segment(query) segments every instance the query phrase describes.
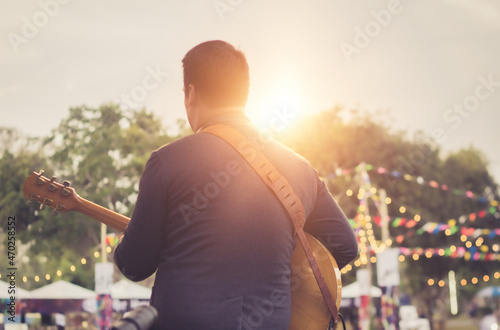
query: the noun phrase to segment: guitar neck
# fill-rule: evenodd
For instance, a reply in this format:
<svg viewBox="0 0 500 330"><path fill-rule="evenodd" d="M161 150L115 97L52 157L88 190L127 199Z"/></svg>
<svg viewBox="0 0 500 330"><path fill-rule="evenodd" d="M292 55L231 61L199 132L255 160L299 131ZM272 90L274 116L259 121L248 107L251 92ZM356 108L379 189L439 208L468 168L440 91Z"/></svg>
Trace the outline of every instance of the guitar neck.
<svg viewBox="0 0 500 330"><path fill-rule="evenodd" d="M129 218L99 205L89 201L81 198L79 207L76 210L96 220L109 226L122 232L125 230L131 218Z"/></svg>

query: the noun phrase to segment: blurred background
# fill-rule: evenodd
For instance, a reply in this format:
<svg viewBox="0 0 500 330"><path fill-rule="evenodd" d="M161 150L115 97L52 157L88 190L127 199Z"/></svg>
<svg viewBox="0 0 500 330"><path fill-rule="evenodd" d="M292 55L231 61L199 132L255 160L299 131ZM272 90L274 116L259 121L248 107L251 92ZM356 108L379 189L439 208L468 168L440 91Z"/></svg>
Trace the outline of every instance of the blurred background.
<svg viewBox="0 0 500 330"><path fill-rule="evenodd" d="M499 132L500 110L500 5L497 1L447 0L432 1L400 0L360 2L324 1L203 0L174 1L115 1L44 0L0 3L0 107L2 116L0 122L0 208L3 236L0 251L7 250L7 218L16 216L18 286L30 291L61 279L94 291L94 264L102 259L101 247L105 244L111 254L117 237L110 228L103 243L98 222L77 213L65 213L54 217L49 210L39 211L36 205L27 206L21 188L28 174L43 167L47 176L56 175L61 182L67 178L82 197L128 216L133 211L139 178L152 149L191 133L184 114L181 59L188 50L202 41L217 39L227 40L245 53L250 66L251 84L246 114L265 132L302 154L317 168L354 227L362 245L361 257L342 271L345 285L356 282L356 270L370 268L373 285L377 285L377 252L398 248L399 294L401 304L415 305L421 318L427 318L435 329L455 321L476 328L485 305L499 307L494 289L490 296L476 296L483 289L500 285L498 182L500 178ZM454 272L456 284L456 304L450 293L450 271ZM116 270L113 281L122 279ZM151 287L151 279L142 284Z"/></svg>

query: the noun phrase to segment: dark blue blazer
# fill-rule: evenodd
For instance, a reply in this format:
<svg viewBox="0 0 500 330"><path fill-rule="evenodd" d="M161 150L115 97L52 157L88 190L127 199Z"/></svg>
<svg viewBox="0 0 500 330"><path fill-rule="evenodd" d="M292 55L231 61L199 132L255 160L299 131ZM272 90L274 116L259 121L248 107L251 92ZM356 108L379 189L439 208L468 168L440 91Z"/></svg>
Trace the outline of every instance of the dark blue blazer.
<svg viewBox="0 0 500 330"><path fill-rule="evenodd" d="M210 134L196 133L164 146L153 152L141 177L137 202L130 222L114 255L116 265L127 278L136 281L142 280L156 273L151 302L159 311L161 329L288 329L291 309L290 278L290 259L296 244L291 223L279 201L239 154L223 140ZM357 256L358 248L355 236L345 216L331 196L316 172L304 158L261 133L241 113L218 117L214 122L223 122L236 128L253 140L291 184L303 203L307 217L305 231L325 242L341 268Z"/></svg>

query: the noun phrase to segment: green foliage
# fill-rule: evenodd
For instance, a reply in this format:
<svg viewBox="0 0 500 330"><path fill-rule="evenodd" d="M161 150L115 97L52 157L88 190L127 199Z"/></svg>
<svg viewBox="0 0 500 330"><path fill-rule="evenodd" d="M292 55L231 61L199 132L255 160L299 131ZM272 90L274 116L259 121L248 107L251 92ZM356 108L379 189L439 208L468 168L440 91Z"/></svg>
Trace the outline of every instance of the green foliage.
<svg viewBox="0 0 500 330"><path fill-rule="evenodd" d="M397 236L404 237L403 241L393 245L405 247L442 248L464 246L459 233L448 236L441 232L435 235L425 233L417 235L416 230L428 222L446 223L451 219L487 208L490 203L464 197L462 192L469 190L479 196L485 196L498 201L497 186L487 169L487 162L484 156L474 148L462 149L445 157L440 156L440 147L422 133L418 133L411 139L401 132L392 132L386 124L378 122L371 116L355 111L348 113L340 107L302 120L280 137L283 142L307 158L328 181L330 191L350 219L358 213L359 201L357 197L361 179L358 171L352 171L350 175L338 175L337 169L352 169L364 162L376 168L385 168L389 172L380 174L375 171L368 171L372 186L378 189L385 189L392 202L388 207L389 218L403 217L411 219L416 215L420 215L422 219L415 228L395 227L390 226L390 235L394 241ZM407 260L402 270L402 289L416 300L421 309L429 313L438 307L443 308L442 300L446 298L446 289L437 286L429 287L426 282L430 278L447 280L448 271L453 269L460 276L481 278L498 270L498 262L476 262L444 257L427 258L423 256L417 261ZM481 228L497 228L499 220L490 214L476 223L457 223L461 226L469 226ZM448 192L415 182L419 176L427 181L434 180L449 187ZM463 298L470 299L472 291L468 288L459 288ZM375 203L370 202L370 214L373 218L378 215ZM410 180L394 177L392 171L412 176ZM356 275L352 272L344 276L344 281L348 283L355 280ZM374 232L376 239L381 240L381 229L375 225ZM400 206L405 206L407 211L402 214L399 210ZM345 194L349 189L353 192L352 197ZM491 246L495 242L490 239L487 243ZM377 194L372 197L377 201ZM463 191L458 194L456 189Z"/></svg>
<svg viewBox="0 0 500 330"><path fill-rule="evenodd" d="M22 187L25 179L30 173L30 168L43 166L44 162L39 155L24 152L21 152L17 155L12 154L9 150L5 150L0 161L0 180L1 184L0 203L0 213L2 228L6 228L7 221L9 216L16 216L16 230L21 233L36 219L32 217L32 209L27 205L27 201L24 197Z"/></svg>
<svg viewBox="0 0 500 330"><path fill-rule="evenodd" d="M144 109L125 112L115 105L107 104L97 108L82 106L69 109L69 114L47 138L41 139L42 149L35 152L22 151L16 154L6 151L0 162L0 177L4 183L1 189L1 208L2 222L7 221L8 215L15 215L18 219L18 239L24 243L30 242L30 248L27 256L31 263L22 269L28 272L52 273L52 277L56 271L85 258L89 261L85 266L86 271L80 267L74 272L64 272L63 278L93 289L93 270L93 252L100 243L100 223L77 212L68 212L54 216L50 210L38 211L36 205L28 207L22 192L22 184L31 171L43 168L47 177L54 175L61 178L57 181L70 180L72 186L81 197L125 215L131 214L137 193L139 179L152 151L175 139L166 134L160 119Z"/></svg>

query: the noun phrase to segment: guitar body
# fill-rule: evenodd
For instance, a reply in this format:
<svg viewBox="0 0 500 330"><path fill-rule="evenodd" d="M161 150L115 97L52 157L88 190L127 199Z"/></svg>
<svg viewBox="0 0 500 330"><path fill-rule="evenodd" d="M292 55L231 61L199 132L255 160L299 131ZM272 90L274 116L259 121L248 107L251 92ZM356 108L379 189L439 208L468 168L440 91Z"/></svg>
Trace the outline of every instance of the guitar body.
<svg viewBox="0 0 500 330"><path fill-rule="evenodd" d="M291 291L292 295L292 313L289 330L322 330L327 329L331 319L331 315L326 305L316 280L300 242L296 247L292 255ZM32 201L40 203L43 207L48 206L54 209L54 213L71 211L77 211L120 231L124 231L128 224L129 218L98 205L80 197L73 188L69 186L69 182L57 183L54 177L50 179L42 175L43 171L39 173L33 172L26 180L23 187L25 197ZM341 292L342 287L340 273L336 261L326 248L314 237L306 233L311 249L338 308L340 308Z"/></svg>
<svg viewBox="0 0 500 330"><path fill-rule="evenodd" d="M292 305L291 318L289 330L323 330L327 329L331 319L331 315L325 303L314 275L310 266L307 258L300 243L297 244L292 256L292 272L291 277ZM316 239L312 236L306 233L307 238L320 269L334 299L338 308L340 308L341 294L342 283L338 266L335 260L328 250Z"/></svg>

